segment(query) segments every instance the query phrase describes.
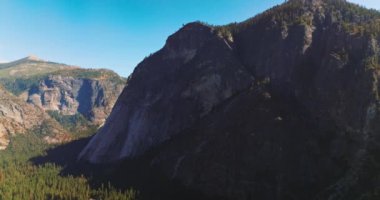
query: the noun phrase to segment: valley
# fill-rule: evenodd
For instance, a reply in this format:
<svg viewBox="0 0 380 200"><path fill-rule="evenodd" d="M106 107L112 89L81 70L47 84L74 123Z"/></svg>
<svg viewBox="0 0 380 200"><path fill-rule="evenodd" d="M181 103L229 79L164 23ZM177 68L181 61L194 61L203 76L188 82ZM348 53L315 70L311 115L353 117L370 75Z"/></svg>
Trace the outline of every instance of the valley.
<svg viewBox="0 0 380 200"><path fill-rule="evenodd" d="M0 64L0 199L72 199L149 200L153 199L214 200L301 200L305 199L322 200L374 200L380 197L380 12L343 0L288 0L244 21L215 26L201 21L188 22L167 38L162 48L143 59L126 79L110 69L92 69L54 62L31 56L14 61Z"/></svg>
<svg viewBox="0 0 380 200"><path fill-rule="evenodd" d="M132 200L137 198L137 191L130 189L121 191L111 186L109 182L100 183L96 185L91 184L92 180L81 175L60 175L63 167L53 162L45 163L39 163L31 161L35 158L44 156L48 150L92 135L104 121L125 84L125 79L108 70L85 69L47 61L34 57L27 57L13 62L0 65L0 124L0 199L84 199L123 199ZM76 155L58 155L70 159L76 159Z"/></svg>
<svg viewBox="0 0 380 200"><path fill-rule="evenodd" d="M92 180L83 176L61 175L62 166L51 163L37 164L31 161L31 159L37 157L45 155L47 150L56 146L46 144L36 132L23 135L19 135L13 138L7 149L0 152L0 195L1 199L12 199L16 200L35 199L76 199L80 200L97 199L132 200L137 199L138 192L132 189L122 191L113 187L107 181L98 185L91 185ZM85 135L90 133L81 133Z"/></svg>

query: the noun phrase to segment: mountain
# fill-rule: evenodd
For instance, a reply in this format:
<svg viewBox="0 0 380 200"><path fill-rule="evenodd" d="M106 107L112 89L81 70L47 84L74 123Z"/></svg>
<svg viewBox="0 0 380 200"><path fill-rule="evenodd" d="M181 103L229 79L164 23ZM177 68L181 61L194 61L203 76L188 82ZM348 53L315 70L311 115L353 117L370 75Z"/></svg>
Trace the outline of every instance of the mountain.
<svg viewBox="0 0 380 200"><path fill-rule="evenodd" d="M10 93L0 86L0 150L4 150L8 145L12 137L18 134L26 134L33 131L38 132L47 143L61 143L70 140L70 135L68 132L46 113L38 107L27 103L18 98Z"/></svg>
<svg viewBox="0 0 380 200"><path fill-rule="evenodd" d="M69 118L84 118L94 125L101 125L109 114L118 96L125 85L126 80L112 71L104 69L85 69L74 66L45 61L34 56L31 56L9 63L0 64L0 84L3 84L5 88L21 98L26 102L33 104L48 112L59 121L76 121Z"/></svg>
<svg viewBox="0 0 380 200"><path fill-rule="evenodd" d="M79 67L64 65L66 64L62 64L51 62L45 61L35 56L29 56L12 62L0 64L0 68L1 72L0 74L0 78L19 77L33 76L35 75L51 73L57 71L65 69L74 69Z"/></svg>
<svg viewBox="0 0 380 200"><path fill-rule="evenodd" d="M380 12L369 10L342 0L290 0L248 20L223 26L213 26L199 22L189 23L168 38L164 47L141 62L133 72L104 126L90 141L79 156L80 160L100 164L114 163L146 157L151 165L157 167L169 178L210 195L218 195L234 199L379 199L380 129L379 100Z"/></svg>

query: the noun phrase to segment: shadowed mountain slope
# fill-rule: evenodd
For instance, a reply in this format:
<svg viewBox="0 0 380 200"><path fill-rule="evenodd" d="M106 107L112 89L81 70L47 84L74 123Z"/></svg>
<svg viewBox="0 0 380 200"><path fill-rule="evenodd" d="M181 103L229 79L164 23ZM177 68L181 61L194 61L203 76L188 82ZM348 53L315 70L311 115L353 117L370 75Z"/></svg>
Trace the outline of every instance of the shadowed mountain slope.
<svg viewBox="0 0 380 200"><path fill-rule="evenodd" d="M291 0L244 22L220 26L213 26L198 22L187 24L176 33L170 36L162 49L144 60L136 67L105 125L90 141L79 158L92 163L109 163L138 158L148 153L152 156L149 164L158 167L168 177L188 186L212 195L220 195L236 199L377 199L379 183L379 99L380 13L360 7L342 0Z"/></svg>

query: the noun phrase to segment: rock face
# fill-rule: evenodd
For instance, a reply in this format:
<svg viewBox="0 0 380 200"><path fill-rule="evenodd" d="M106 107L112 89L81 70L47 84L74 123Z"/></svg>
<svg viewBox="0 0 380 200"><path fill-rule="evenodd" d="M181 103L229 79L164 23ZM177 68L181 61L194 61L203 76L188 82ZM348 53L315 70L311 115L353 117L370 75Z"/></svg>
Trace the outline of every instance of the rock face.
<svg viewBox="0 0 380 200"><path fill-rule="evenodd" d="M30 88L26 97L26 101L40 107L46 111L58 111L64 115L74 115L78 112L95 124L102 124L110 113L112 108L124 86L123 82L118 82L114 80L106 80L86 78L80 78L72 76L58 75L50 75L40 81L38 87Z"/></svg>
<svg viewBox="0 0 380 200"><path fill-rule="evenodd" d="M83 69L76 67L44 61L35 57L28 57L17 61L0 65L0 82L9 90L22 98L27 102L35 105L46 111L56 111L63 115L72 115L81 114L95 125L99 125L103 124L106 118L110 113L113 106L122 90L125 85L125 80L112 71L103 69Z"/></svg>
<svg viewBox="0 0 380 200"><path fill-rule="evenodd" d="M123 92L101 132L97 134L85 152L96 152L91 155L91 160L97 162L110 159L117 160L126 157L132 157L140 154L159 143L164 141L179 133L180 131L188 128L203 116L207 115L215 106L250 86L252 79L238 60L234 56L231 48L226 41L215 34L210 27L195 23L184 27L181 32L170 37L166 46L160 51L141 63L128 82L128 86ZM171 105L182 105L175 108ZM115 144L115 140L120 142Z"/></svg>
<svg viewBox="0 0 380 200"><path fill-rule="evenodd" d="M200 23L190 23L169 38L164 48L146 59L137 66L105 125L92 139L80 155L80 159L95 163L105 163L138 157L148 152L152 165L159 167L166 175L190 187L198 189L212 195L219 195L236 199L343 199L376 198L379 179L379 123L379 77L380 73L379 58L380 13L362 8L341 0L292 0L244 22L225 26L213 27Z"/></svg>
<svg viewBox="0 0 380 200"><path fill-rule="evenodd" d="M51 143L60 143L66 141L70 139L70 137L66 131L55 121L50 118L44 111L37 107L29 104L25 102L13 95L8 92L2 87L0 87L0 150L4 149L8 146L11 137L17 134L25 134L35 129L39 129L43 126L47 127L47 132L49 132L44 138L46 142Z"/></svg>

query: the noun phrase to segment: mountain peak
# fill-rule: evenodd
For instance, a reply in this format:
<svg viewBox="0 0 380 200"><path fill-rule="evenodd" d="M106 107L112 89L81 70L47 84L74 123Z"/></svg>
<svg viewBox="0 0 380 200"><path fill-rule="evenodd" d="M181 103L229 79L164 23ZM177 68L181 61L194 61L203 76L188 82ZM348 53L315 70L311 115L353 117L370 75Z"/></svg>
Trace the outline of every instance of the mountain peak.
<svg viewBox="0 0 380 200"><path fill-rule="evenodd" d="M288 0L288 2L295 2L310 3L319 3L324 1L322 0Z"/></svg>
<svg viewBox="0 0 380 200"><path fill-rule="evenodd" d="M20 60L36 61L44 61L35 55L29 55L23 59Z"/></svg>
<svg viewBox="0 0 380 200"><path fill-rule="evenodd" d="M305 5L321 5L323 3L340 2L348 2L345 0L331 0L333 1L325 0L286 0L286 2L293 3L301 3Z"/></svg>

